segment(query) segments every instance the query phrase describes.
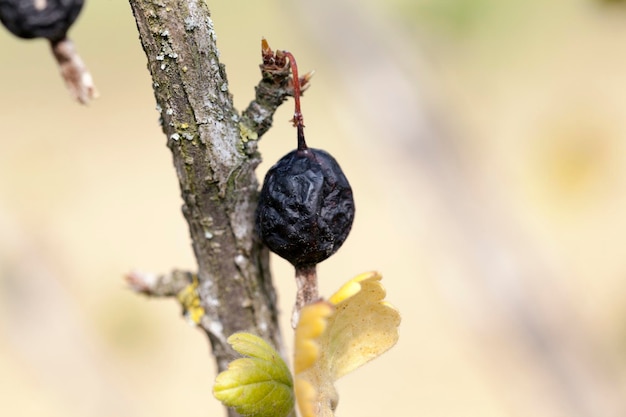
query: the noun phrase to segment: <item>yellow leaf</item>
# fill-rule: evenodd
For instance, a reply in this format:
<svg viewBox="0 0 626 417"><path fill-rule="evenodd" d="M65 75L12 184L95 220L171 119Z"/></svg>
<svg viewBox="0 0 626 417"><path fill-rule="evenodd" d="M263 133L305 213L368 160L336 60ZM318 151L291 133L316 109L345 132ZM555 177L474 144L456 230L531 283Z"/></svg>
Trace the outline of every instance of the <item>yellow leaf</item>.
<svg viewBox="0 0 626 417"><path fill-rule="evenodd" d="M297 374L309 368L319 356L319 346L316 340L323 332L327 326L327 320L334 310L331 304L321 301L304 307L301 311L298 325L295 330L295 352L294 363L295 373Z"/></svg>
<svg viewBox="0 0 626 417"><path fill-rule="evenodd" d="M356 276L330 297L329 302L319 302L305 306L301 311L295 335L295 386L297 402L302 417L333 417L338 398L334 385L336 380L380 355L391 347L397 342L400 314L384 300L386 293L380 282L382 276L374 271Z"/></svg>
<svg viewBox="0 0 626 417"><path fill-rule="evenodd" d="M334 379L338 379L380 355L393 346L398 341L398 334L397 330L401 319L398 311L384 300L387 293L380 282L382 278L378 272L368 272L360 275L351 280L329 299L336 307L336 313L329 318L328 329L320 343L328 345L328 351L332 352L333 358L331 365Z"/></svg>

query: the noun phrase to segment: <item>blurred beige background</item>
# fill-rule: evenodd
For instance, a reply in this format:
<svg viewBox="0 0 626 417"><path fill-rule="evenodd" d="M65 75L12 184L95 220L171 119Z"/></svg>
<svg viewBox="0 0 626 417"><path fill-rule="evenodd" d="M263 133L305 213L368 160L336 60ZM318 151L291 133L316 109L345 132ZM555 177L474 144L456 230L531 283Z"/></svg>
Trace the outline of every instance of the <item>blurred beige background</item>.
<svg viewBox="0 0 626 417"><path fill-rule="evenodd" d="M259 77L260 39L265 36L272 47L292 50L302 70L316 69L313 85L302 100L309 144L329 150L341 163L354 188L358 210L353 232L338 254L320 266L321 288L326 295L357 273L373 269L382 271L389 299L403 314L400 343L381 358L339 381L339 416L624 417L626 410L626 10L619 2L584 0L416 0L264 1L209 1L229 81L238 109L248 105ZM94 77L102 97L86 109L70 101L44 41L21 41L0 30L0 378L0 416L223 416L223 410L210 393L215 371L204 336L184 323L175 301L140 298L125 287L122 275L135 268L159 273L194 265L171 158L159 126L145 60L126 1L89 1L71 34ZM265 160L258 176L296 145L289 102L278 111L274 127L259 144ZM290 312L295 290L291 267L280 259L272 260L282 312ZM286 313L281 321L288 344L292 344Z"/></svg>

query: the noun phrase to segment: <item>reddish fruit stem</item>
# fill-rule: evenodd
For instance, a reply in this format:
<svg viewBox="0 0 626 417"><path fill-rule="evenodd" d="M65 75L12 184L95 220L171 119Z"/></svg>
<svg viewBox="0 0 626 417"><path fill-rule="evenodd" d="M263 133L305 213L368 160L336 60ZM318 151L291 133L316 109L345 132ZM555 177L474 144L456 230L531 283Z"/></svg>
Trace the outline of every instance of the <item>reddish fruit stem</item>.
<svg viewBox="0 0 626 417"><path fill-rule="evenodd" d="M297 127L298 145L298 150L301 151L308 149L306 144L303 130L304 126L300 103L301 89L300 80L298 74L297 64L293 55L287 51L283 51L283 54L288 58L292 73L295 106L295 110L293 120L293 124Z"/></svg>

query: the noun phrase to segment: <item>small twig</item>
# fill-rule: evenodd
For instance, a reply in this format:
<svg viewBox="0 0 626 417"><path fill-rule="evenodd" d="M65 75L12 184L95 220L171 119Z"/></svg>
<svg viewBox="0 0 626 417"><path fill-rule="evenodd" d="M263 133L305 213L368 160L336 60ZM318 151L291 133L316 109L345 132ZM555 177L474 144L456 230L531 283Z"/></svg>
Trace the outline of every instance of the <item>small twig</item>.
<svg viewBox="0 0 626 417"><path fill-rule="evenodd" d="M183 310L183 315L190 324L199 325L205 315L205 311L201 304L197 289L199 284L197 275L187 271L179 270L173 270L171 273L162 275L137 271L133 271L127 274L125 278L131 289L139 293L150 296L163 297L176 297Z"/></svg>
<svg viewBox="0 0 626 417"><path fill-rule="evenodd" d="M152 273L139 271L132 271L127 274L125 278L131 289L136 292L146 295L156 297L175 297L184 289L194 281L194 273L182 270L174 270L169 273L160 275Z"/></svg>
<svg viewBox="0 0 626 417"><path fill-rule="evenodd" d="M242 113L241 124L248 130L255 133L251 139L257 140L272 127L273 116L277 108L290 96L295 96L294 85L290 76L290 67L282 51L273 52L264 38L262 44L262 63L260 67L262 74L262 79L255 88L255 98ZM300 94L308 88L314 72L311 71L299 78Z"/></svg>

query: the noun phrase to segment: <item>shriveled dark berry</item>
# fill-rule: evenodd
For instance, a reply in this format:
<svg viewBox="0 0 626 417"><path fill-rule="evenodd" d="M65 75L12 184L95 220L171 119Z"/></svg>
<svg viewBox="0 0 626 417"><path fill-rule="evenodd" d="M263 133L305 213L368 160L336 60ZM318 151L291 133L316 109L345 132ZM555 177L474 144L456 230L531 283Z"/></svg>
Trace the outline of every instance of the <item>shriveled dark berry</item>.
<svg viewBox="0 0 626 417"><path fill-rule="evenodd" d="M297 65L292 54L286 51L271 57L278 62L287 58L293 75L293 93L295 104L293 122L297 129L297 149L282 157L267 173L260 193L256 214L256 225L257 233L270 250L287 260L295 266L298 290L295 313L304 305L315 300L318 294L315 268L317 264L334 254L344 243L351 229L354 218L355 208L352 190L348 181L336 160L324 150L309 148L305 142L303 117L300 108L301 80L298 76ZM264 40L262 46L264 57L274 55ZM307 81L309 76L305 76L302 80ZM295 323L296 314L291 320Z"/></svg>
<svg viewBox="0 0 626 417"><path fill-rule="evenodd" d="M0 20L8 30L18 37L29 39L34 38L46 38L53 42L61 41L66 35L70 27L80 13L84 0L0 0Z"/></svg>
<svg viewBox="0 0 626 417"><path fill-rule="evenodd" d="M355 210L352 190L348 181L335 159L325 151L311 148L293 150L277 162L267 173L260 195L256 216L256 227L261 238L270 249L296 266L314 265L324 260L336 252L345 241L352 226Z"/></svg>

